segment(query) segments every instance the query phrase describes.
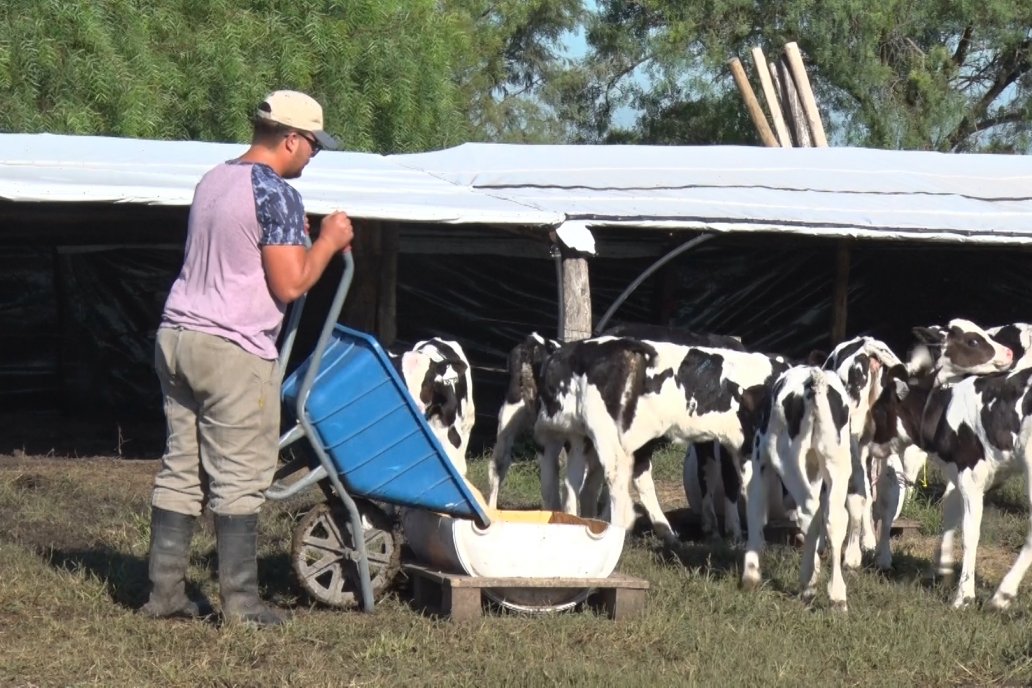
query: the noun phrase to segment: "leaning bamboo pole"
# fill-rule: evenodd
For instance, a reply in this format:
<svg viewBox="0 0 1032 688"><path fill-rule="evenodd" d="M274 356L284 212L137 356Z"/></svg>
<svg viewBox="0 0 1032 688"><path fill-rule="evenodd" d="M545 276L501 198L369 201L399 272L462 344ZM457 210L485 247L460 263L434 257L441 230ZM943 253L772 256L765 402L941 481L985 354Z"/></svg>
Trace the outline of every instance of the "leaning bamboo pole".
<svg viewBox="0 0 1032 688"><path fill-rule="evenodd" d="M792 75L815 146L820 147L827 147L827 139L813 93L798 46L796 42L790 42L785 45L784 50Z"/></svg>
<svg viewBox="0 0 1032 688"><path fill-rule="evenodd" d="M772 81L772 76L761 48L757 46L752 49L752 55L765 99L767 103L778 139L781 147L792 147L791 135L787 127L783 114L781 103Z"/></svg>
<svg viewBox="0 0 1032 688"><path fill-rule="evenodd" d="M778 147L779 143L769 125L750 84L740 60L736 57L728 61L735 82L744 100L749 114L764 146L771 147Z"/></svg>
<svg viewBox="0 0 1032 688"><path fill-rule="evenodd" d="M813 143L807 121L787 62L783 56L777 63L777 71L782 92L782 101L785 106L785 111L791 126L796 147L812 147Z"/></svg>

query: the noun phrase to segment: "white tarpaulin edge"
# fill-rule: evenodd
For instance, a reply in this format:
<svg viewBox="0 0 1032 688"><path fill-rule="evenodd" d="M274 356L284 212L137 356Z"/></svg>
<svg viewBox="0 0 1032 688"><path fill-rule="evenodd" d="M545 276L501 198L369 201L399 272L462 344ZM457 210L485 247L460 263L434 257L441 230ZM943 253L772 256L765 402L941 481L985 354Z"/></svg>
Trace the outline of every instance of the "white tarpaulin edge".
<svg viewBox="0 0 1032 688"><path fill-rule="evenodd" d="M429 223L464 223L556 227L567 221L562 238L588 253L594 244L590 229L608 226L696 230L781 232L826 236L1032 246L1032 156L953 154L847 148L796 149L720 146L558 146L466 144L430 153L385 156L346 152L323 152L293 184L301 191L308 212L321 215L341 208L356 218ZM241 154L244 145L37 134L0 134L0 198L28 202L99 202L188 206L197 180L213 165Z"/></svg>

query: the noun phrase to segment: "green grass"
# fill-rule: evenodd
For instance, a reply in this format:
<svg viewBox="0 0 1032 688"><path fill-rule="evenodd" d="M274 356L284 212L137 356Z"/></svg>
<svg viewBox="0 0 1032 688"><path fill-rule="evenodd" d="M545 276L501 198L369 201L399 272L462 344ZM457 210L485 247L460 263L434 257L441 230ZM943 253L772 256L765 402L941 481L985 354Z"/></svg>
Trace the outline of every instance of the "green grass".
<svg viewBox="0 0 1032 688"><path fill-rule="evenodd" d="M221 628L205 622L153 621L133 614L145 595L149 481L157 464L153 461L28 459L0 458L0 648L0 686L605 686L844 685L896 686L1025 685L1032 683L1031 599L1024 585L1011 613L997 614L977 608L956 612L949 608L952 589L925 576L933 547L938 506L922 492L905 509L928 530L893 542L898 569L886 577L870 570L848 573L850 614L831 614L824 591L811 609L797 600L799 551L787 546L772 546L763 557L765 585L751 595L738 589L740 550L687 540L675 554L650 536L629 538L618 570L650 580L646 611L640 618L615 622L587 611L531 617L490 610L479 622L464 625L425 616L411 608L404 587L388 595L372 614L308 606L292 580L288 550L293 526L312 498L268 505L262 516L260 572L266 596L291 611L292 620L280 629ZM1017 489L1009 482L989 496L980 552L978 597L985 600L1013 558L1029 524ZM190 576L200 591L217 600L210 521L205 519L193 545ZM502 506L536 506L541 498L533 461L515 462L502 494ZM681 479L677 450L659 455L654 472L673 495ZM486 489L486 463L482 459L471 462L472 481Z"/></svg>

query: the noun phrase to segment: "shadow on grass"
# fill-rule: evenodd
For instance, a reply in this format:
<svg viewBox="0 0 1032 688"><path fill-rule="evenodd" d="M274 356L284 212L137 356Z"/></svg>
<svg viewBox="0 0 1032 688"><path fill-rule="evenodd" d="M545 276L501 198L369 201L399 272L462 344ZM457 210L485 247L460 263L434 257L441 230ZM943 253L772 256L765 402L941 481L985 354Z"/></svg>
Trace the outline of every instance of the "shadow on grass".
<svg viewBox="0 0 1032 688"><path fill-rule="evenodd" d="M118 605L130 610L137 610L147 601L149 593L148 559L126 554L105 546L90 549L66 549L42 550L38 553L49 565L58 570L83 573L102 582L110 598ZM290 559L286 553L270 556L260 557L258 561L258 575L263 594L278 605L292 608L298 606L302 593L294 579ZM214 550L208 553L192 557L192 564L200 566L208 572L211 579L217 579L217 562ZM202 590L202 581L187 579L186 592L191 599L211 603Z"/></svg>
<svg viewBox="0 0 1032 688"><path fill-rule="evenodd" d="M129 555L105 546L89 549L65 549L43 550L39 553L49 565L58 570L81 573L103 582L110 597L117 604L131 610L137 609L147 601L149 588L147 559ZM187 594L192 597L203 597L197 583L187 582Z"/></svg>

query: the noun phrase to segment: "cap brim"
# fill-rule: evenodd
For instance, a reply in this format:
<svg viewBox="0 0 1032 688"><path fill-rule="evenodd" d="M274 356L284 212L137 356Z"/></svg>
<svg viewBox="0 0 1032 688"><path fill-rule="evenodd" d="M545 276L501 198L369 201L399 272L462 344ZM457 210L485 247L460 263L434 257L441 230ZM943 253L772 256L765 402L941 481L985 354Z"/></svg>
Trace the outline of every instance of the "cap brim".
<svg viewBox="0 0 1032 688"><path fill-rule="evenodd" d="M331 150L336 150L338 147L338 141L323 131L313 131L312 133L319 145L324 149Z"/></svg>

